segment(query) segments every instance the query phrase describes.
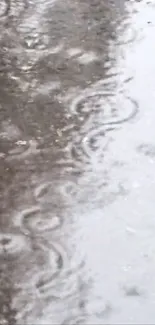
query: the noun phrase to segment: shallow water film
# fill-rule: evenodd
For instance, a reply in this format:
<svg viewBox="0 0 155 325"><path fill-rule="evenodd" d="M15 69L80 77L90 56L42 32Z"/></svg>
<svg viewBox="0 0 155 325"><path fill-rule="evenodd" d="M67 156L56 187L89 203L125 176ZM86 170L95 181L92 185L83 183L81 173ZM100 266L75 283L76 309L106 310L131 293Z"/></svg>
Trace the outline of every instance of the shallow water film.
<svg viewBox="0 0 155 325"><path fill-rule="evenodd" d="M0 325L35 325L56 324L60 325L127 324L155 324L155 176L155 39L155 0L110 0L0 0L0 7Z"/></svg>

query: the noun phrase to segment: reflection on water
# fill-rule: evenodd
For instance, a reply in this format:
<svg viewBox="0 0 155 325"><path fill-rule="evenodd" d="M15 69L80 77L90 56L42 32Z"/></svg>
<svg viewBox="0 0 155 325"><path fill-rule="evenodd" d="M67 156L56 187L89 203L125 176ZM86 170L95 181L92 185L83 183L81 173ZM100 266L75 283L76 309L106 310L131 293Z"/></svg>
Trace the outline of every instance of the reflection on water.
<svg viewBox="0 0 155 325"><path fill-rule="evenodd" d="M1 0L0 9L0 166L0 324L70 324L137 323L143 319L151 323L154 318L153 297L149 306L142 313L140 301L143 290L139 287L144 281L149 289L150 284L146 273L153 274L142 259L143 251L153 259L152 249L153 237L149 227L143 220L142 230L136 243L136 228L141 220L139 214L145 210L138 197L141 185L147 190L141 196L152 197L153 189L147 191L148 179L153 183L149 173L144 181L142 177L149 156L149 166L153 166L154 146L148 135L143 136L143 122L147 121L148 131L151 118L141 102L148 103L148 98L144 94L144 89L152 95L151 90L146 90L142 82L141 74L144 58L140 64L135 53L145 40L144 25L155 27L145 19L142 24L140 18L144 10L149 20L151 3L128 2L123 0L107 2L99 0L87 1L56 0L52 1L45 0L29 1ZM142 244L144 238L150 248L147 254L147 245ZM141 269L145 268L147 272L139 273L139 264ZM129 209L135 204L134 213ZM132 299L137 299L134 308ZM150 174L153 167L148 167ZM148 47L152 44L150 37ZM131 302L126 302L129 296ZM127 56L131 51L131 58ZM148 227L147 235L144 231Z"/></svg>

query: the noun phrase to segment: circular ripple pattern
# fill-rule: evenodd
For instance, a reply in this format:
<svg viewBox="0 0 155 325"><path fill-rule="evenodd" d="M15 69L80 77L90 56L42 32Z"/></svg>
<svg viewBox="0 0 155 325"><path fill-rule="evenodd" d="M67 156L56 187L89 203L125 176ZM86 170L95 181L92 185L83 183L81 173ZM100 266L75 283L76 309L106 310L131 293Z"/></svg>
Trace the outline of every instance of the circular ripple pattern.
<svg viewBox="0 0 155 325"><path fill-rule="evenodd" d="M88 112L92 112L93 110L99 112L100 116L101 124L104 125L109 125L120 124L126 122L135 117L138 111L138 106L136 101L129 97L128 97L121 93L119 93L116 95L109 94L102 92L94 92L94 93L81 96L78 97L74 99L71 105L71 112L76 115L80 117L82 113Z"/></svg>
<svg viewBox="0 0 155 325"><path fill-rule="evenodd" d="M0 233L0 256L2 253L2 255L6 253L10 255L16 255L20 253L24 250L27 249L27 243L24 237L20 235L17 235L8 233L6 234Z"/></svg>
<svg viewBox="0 0 155 325"><path fill-rule="evenodd" d="M84 94L77 97L73 100L71 105L70 109L73 114L88 114L94 111L95 112L97 112L100 108L103 103L103 99L108 98L108 97L113 95L113 94L105 92L106 91L94 91L96 92L91 92L91 94Z"/></svg>
<svg viewBox="0 0 155 325"><path fill-rule="evenodd" d="M43 217L43 214L39 213L39 214L32 218L31 217L26 220L27 225L27 229L28 228L32 230L32 229L37 232L43 232L47 231L56 230L58 228L59 228L61 221L59 217L57 216L53 216L49 214L45 214L45 212Z"/></svg>
<svg viewBox="0 0 155 325"><path fill-rule="evenodd" d="M57 216L53 216L49 213L45 213L41 210L39 206L33 206L35 207L28 208L17 214L14 221L15 225L20 227L22 230L24 234L30 234L31 232L36 233L44 233L44 232L53 230L59 227L61 223L61 219Z"/></svg>

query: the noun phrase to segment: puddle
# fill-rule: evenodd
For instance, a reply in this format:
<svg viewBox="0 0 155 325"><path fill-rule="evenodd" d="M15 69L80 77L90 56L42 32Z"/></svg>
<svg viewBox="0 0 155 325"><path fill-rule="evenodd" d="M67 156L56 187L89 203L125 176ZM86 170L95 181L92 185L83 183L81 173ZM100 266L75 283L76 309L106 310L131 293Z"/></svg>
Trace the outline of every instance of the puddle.
<svg viewBox="0 0 155 325"><path fill-rule="evenodd" d="M155 151L153 141L155 137L154 120L154 62L155 50L153 41L154 33L155 6L153 2L116 0L109 2L98 0L66 0L8 1L2 0L0 11L0 150L0 323L5 324L96 324L153 324L155 319L154 304L154 205L154 161ZM147 292L145 299L141 299L143 292Z"/></svg>

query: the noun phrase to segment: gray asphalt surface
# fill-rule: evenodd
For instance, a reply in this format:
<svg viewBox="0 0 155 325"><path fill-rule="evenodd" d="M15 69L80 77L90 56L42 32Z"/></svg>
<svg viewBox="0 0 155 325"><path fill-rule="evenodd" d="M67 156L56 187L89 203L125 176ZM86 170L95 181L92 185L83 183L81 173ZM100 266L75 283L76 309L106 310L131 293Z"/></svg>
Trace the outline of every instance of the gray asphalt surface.
<svg viewBox="0 0 155 325"><path fill-rule="evenodd" d="M20 0L1 0L0 5L0 325L57 324L155 324L155 154L155 40L155 1L95 0Z"/></svg>

